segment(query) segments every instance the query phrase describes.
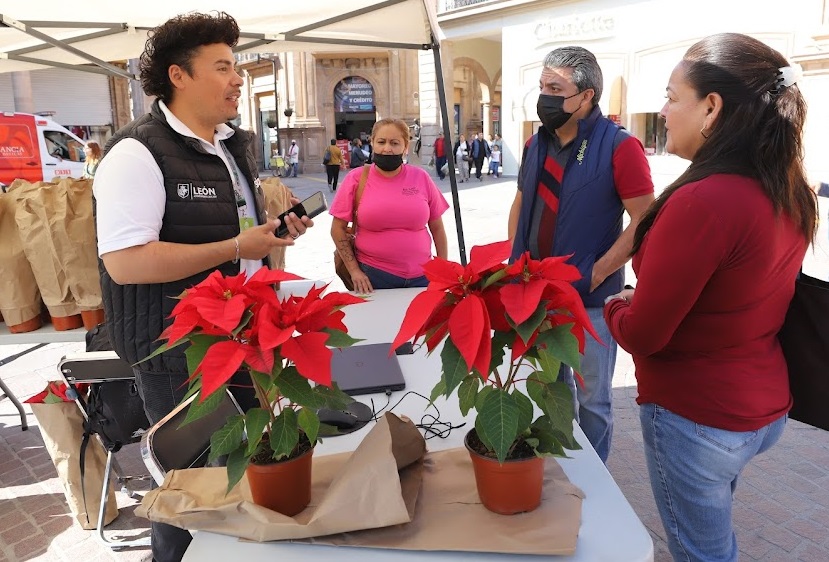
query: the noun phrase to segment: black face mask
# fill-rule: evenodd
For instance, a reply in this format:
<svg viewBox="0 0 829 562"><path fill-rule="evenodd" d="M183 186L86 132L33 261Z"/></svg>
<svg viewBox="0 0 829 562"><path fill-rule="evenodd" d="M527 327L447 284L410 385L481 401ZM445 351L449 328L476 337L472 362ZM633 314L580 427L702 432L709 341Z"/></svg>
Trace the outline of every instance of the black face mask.
<svg viewBox="0 0 829 562"><path fill-rule="evenodd" d="M373 161L379 169L387 172L391 172L402 166L403 162L403 154L384 154L374 153L372 157Z"/></svg>
<svg viewBox="0 0 829 562"><path fill-rule="evenodd" d="M582 93L582 91L567 97L554 95L540 94L537 103L537 113L544 127L550 134L554 134L555 130L564 125L570 118L573 114L564 111L563 107L564 101Z"/></svg>

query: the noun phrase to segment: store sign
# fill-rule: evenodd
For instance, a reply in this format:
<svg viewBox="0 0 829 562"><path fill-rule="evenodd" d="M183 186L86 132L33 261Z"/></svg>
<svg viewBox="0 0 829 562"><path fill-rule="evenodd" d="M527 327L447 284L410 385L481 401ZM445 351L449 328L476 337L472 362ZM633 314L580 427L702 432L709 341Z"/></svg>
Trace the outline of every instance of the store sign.
<svg viewBox="0 0 829 562"><path fill-rule="evenodd" d="M536 40L543 43L599 39L613 36L615 29L615 18L608 16L596 15L594 16L576 16L569 18L549 19L536 25L535 32Z"/></svg>
<svg viewBox="0 0 829 562"><path fill-rule="evenodd" d="M500 106L492 106L491 109L491 121L496 122L500 121Z"/></svg>
<svg viewBox="0 0 829 562"><path fill-rule="evenodd" d="M337 84L334 91L334 103L336 112L365 112L374 111L374 99L373 88L369 82L363 78L355 76L351 76L344 79Z"/></svg>

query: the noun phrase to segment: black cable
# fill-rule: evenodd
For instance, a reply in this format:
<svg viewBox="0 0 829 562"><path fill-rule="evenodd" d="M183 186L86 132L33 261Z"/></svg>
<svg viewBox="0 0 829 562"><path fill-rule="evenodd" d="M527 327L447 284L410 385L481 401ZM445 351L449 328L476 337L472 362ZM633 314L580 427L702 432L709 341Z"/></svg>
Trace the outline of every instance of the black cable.
<svg viewBox="0 0 829 562"><path fill-rule="evenodd" d="M373 399L371 400L374 421L377 421L379 415L386 411L391 412L408 396L412 394L422 398L428 402L430 407L434 408L437 416L426 413L421 417L420 422L414 425L425 432L424 438L428 440L434 437L438 437L444 439L450 436L452 430L458 429L466 426L465 422L458 425L454 425L450 422L440 421L440 412L436 405L427 397L414 391L407 391L394 405L390 406L391 391L386 391L387 403L380 410L375 410Z"/></svg>

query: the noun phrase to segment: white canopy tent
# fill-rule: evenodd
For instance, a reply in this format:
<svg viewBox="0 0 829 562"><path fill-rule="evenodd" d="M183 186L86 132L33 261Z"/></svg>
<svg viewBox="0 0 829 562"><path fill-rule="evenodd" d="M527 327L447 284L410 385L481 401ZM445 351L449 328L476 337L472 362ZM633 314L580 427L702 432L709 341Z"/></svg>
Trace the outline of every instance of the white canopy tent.
<svg viewBox="0 0 829 562"><path fill-rule="evenodd" d="M26 2L7 3L0 15L0 73L58 67L134 78L127 71L109 63L138 57L143 50L148 30L179 14L191 11L207 12L215 10L226 11L236 19L242 32L236 52L273 53L292 51L323 52L363 51L367 48L433 50L443 128L446 141L451 144L446 95L439 50L442 34L437 23L434 2L429 0L313 0L309 2L238 2L232 5L215 0L143 0L135 4L108 0L86 0L82 4L53 0L30 0ZM465 265L466 259L453 159L449 158L450 178L461 260Z"/></svg>

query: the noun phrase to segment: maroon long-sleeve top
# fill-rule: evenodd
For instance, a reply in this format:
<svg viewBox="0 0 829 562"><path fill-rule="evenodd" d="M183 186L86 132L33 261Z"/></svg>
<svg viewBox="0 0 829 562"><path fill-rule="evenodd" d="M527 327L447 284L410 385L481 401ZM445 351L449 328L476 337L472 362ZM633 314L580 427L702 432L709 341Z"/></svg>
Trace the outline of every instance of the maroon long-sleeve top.
<svg viewBox="0 0 829 562"><path fill-rule="evenodd" d="M697 423L734 431L749 431L762 427L787 412L791 406L786 364L777 337L794 290L794 283L808 244L804 235L786 214L777 214L758 181L736 175L712 175L698 182L687 184L675 192L661 210L632 262L637 276L637 288L630 303L616 298L603 309L609 327L617 342L634 357L639 394L637 403L656 403Z"/></svg>

